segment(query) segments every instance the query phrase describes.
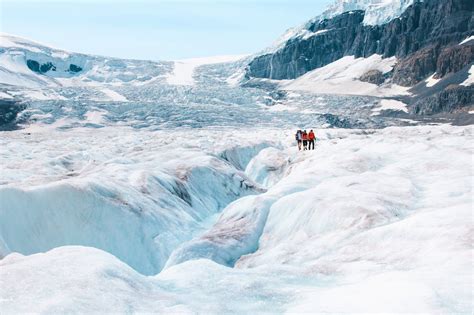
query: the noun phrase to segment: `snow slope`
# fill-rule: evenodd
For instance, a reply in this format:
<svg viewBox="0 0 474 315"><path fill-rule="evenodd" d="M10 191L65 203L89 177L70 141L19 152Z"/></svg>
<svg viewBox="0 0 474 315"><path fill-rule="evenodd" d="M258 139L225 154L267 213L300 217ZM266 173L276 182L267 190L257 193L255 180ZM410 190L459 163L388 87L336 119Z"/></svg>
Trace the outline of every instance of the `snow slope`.
<svg viewBox="0 0 474 315"><path fill-rule="evenodd" d="M351 95L366 95L386 97L409 94L408 89L394 84L388 83L379 86L366 82L359 81L359 78L370 70L377 70L385 74L392 70L397 61L396 57L387 58L383 58L379 55L375 54L367 58L354 58L354 56L347 56L323 67L316 69L305 74L296 79L281 83L281 88L290 91L306 91L316 93L338 94Z"/></svg>
<svg viewBox="0 0 474 315"><path fill-rule="evenodd" d="M472 65L469 70L469 76L465 81L461 83L461 85L468 86L470 86L474 84L474 65Z"/></svg>
<svg viewBox="0 0 474 315"><path fill-rule="evenodd" d="M247 55L232 55L228 56L220 56L201 58L195 58L180 60L174 62L174 67L173 71L167 78L167 83L174 85L194 85L195 81L193 77L194 72L197 67L204 65L234 62L246 57Z"/></svg>
<svg viewBox="0 0 474 315"><path fill-rule="evenodd" d="M472 127L435 126L395 127L378 130L316 130L317 146L315 151L297 152L293 140L293 130L243 129L237 132L223 128L216 133L209 129L194 129L185 143L174 143L172 139L184 131L180 129L165 131L131 131L127 129L78 129L70 131L38 130L28 136L22 132L11 132L1 138L2 196L0 227L3 251L21 249L27 254L55 248L47 252L24 256L12 252L0 261L0 308L7 313L30 312L152 312L221 313L377 312L472 313L472 222L473 138ZM167 267L158 274L128 266L146 240L148 228L152 239L149 255L169 253L162 261ZM92 232L95 240L111 241L117 248L76 241ZM244 177L247 183L258 182L267 186L244 196L242 183ZM67 203L59 197L77 194L77 202ZM275 147L262 150L269 139L275 139ZM176 181L180 181L190 196L185 198ZM142 263L151 258L136 257ZM121 248L132 256L119 254ZM162 227L153 232L154 224ZM192 208L185 202L190 197ZM88 247L64 246L74 244ZM131 230L137 228L137 237Z"/></svg>

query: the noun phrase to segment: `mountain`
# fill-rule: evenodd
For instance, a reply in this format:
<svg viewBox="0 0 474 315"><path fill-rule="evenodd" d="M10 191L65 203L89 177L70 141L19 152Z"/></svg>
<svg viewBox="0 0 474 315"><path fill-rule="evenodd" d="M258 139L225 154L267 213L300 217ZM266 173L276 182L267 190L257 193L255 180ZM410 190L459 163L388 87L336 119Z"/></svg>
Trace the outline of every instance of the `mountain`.
<svg viewBox="0 0 474 315"><path fill-rule="evenodd" d="M395 87L389 95L398 96L409 105L410 111L414 113L431 114L447 111L455 111L462 107L471 106L473 101L473 87L469 82L471 68L474 60L474 26L473 3L469 0L432 0L428 1L416 1L405 9L400 16L380 25L369 25L367 18L371 11L356 10L334 15L340 11L344 11L348 8L360 8L364 2L368 7L375 6L370 1L338 2L333 6L333 10L319 18L309 21L305 27L291 36L275 51L256 56L248 65L246 75L248 79L261 78L280 80L293 80L319 68L338 72L339 66L329 66L345 57L352 57L357 64L368 58L376 60L383 59L389 68L380 69L375 63L373 67L365 62L365 72L349 79L391 88ZM329 80L317 80L320 76L314 73L299 81L305 81L305 90L332 93L331 89L318 88ZM409 2L397 1L383 3L397 3L398 10L390 11L393 17L409 4ZM286 86L289 90L301 88L302 84ZM338 81L329 81L332 86Z"/></svg>
<svg viewBox="0 0 474 315"><path fill-rule="evenodd" d="M69 52L10 35L0 35L0 188L0 314L124 314L147 313L172 314L386 314L473 314L472 265L472 234L474 133L471 107L463 106L457 114L444 113L429 117L424 111L416 113L409 101L417 97L426 100L435 95L453 105L461 87L471 89L473 80L461 66L472 41L456 18L466 21L462 10L445 11L448 22L418 2L404 12L400 20L391 18L398 10L387 10L390 22L370 25L362 11L342 12L351 4L397 4L396 1L339 1L331 16L314 22L269 56L202 58L164 62L120 59ZM316 137L315 150L298 150L295 138L296 129L314 130ZM264 72L267 61L283 79L250 76L249 71ZM421 35L427 35L440 49L423 55ZM404 29L417 21L416 15L425 16L420 32ZM422 77L418 84L403 81L413 77L409 65ZM302 54L315 59L293 69ZM435 23L439 36L422 33ZM425 67L441 72L423 79ZM444 61L439 64L421 63L423 57ZM369 41L378 33L380 44Z"/></svg>
<svg viewBox="0 0 474 315"><path fill-rule="evenodd" d="M405 118L386 114L395 111L406 113L403 106L388 106L377 99L363 96L356 98L343 95L317 95L285 92L270 84L266 87L240 84L251 56L222 56L171 61L128 60L70 52L54 48L12 35L0 34L0 129L7 130L33 125L50 125L59 128L71 128L77 126L101 127L120 124L136 128L190 126L197 127L211 124L218 125L225 121L228 126L239 126L252 121L255 125L264 122L268 125L291 126L301 123L322 126L345 127L379 127L411 124ZM385 59L380 61L380 67L385 71L390 68ZM366 95L378 94L375 88L372 94L366 90ZM228 113L228 115L217 115L217 113Z"/></svg>
<svg viewBox="0 0 474 315"><path fill-rule="evenodd" d="M162 77L172 69L173 63L122 59L75 53L53 48L36 42L19 37L2 33L0 37L0 84L4 84L34 88L49 86L59 86L110 83L118 84L137 83L142 83Z"/></svg>
<svg viewBox="0 0 474 315"><path fill-rule="evenodd" d="M383 24L401 15L413 2L413 0L337 0L327 7L327 9L321 14L300 26L290 29L278 39L277 39L273 45L263 51L267 53L276 51L280 48L290 39L307 36L311 34L307 31L311 24L325 19L329 19L346 12L357 10L361 10L365 12L364 20L363 23L367 25L374 25Z"/></svg>

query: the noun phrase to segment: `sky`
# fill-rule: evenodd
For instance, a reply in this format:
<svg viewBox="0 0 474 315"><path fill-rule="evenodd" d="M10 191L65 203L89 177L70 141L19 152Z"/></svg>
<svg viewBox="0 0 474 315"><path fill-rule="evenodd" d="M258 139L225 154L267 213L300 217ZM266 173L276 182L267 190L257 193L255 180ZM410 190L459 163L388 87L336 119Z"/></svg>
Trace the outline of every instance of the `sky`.
<svg viewBox="0 0 474 315"><path fill-rule="evenodd" d="M135 1L111 0L0 0L0 31L34 40L58 48L76 52L125 58L156 60L173 60L186 58L225 55L235 55L255 53L270 45L290 27L298 26L321 13L332 0L139 0Z"/></svg>

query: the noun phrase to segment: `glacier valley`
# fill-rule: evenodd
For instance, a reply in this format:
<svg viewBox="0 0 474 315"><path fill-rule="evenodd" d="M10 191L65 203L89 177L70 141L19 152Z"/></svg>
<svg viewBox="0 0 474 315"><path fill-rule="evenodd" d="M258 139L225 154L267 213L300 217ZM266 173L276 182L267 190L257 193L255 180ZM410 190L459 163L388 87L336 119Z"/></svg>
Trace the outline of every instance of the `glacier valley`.
<svg viewBox="0 0 474 315"><path fill-rule="evenodd" d="M420 117L410 112L400 96L410 95L409 89L389 83L380 86L357 79L368 71L391 72L397 59L373 55L367 58L346 57L293 80L244 80L249 55L164 62L124 60L66 52L12 36L2 35L0 54L0 99L7 109L0 134L0 314L37 313L188 313L192 314L321 313L472 313L474 140L472 125L456 124L444 117ZM296 129L314 129L317 138L315 151L297 151L294 135ZM353 10L344 0L335 10ZM397 1L385 1L383 7L392 8ZM426 85L435 84L433 76L426 78ZM365 5L365 1L355 1L355 8ZM396 12L412 1L402 1Z"/></svg>

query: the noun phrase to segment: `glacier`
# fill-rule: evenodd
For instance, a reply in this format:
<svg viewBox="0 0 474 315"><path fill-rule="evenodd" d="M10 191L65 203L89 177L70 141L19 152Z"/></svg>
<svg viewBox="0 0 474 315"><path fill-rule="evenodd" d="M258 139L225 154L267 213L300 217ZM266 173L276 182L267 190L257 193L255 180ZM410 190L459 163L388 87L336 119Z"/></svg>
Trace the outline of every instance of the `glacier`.
<svg viewBox="0 0 474 315"><path fill-rule="evenodd" d="M0 52L0 98L26 105L17 112L12 127L0 133L0 307L2 314L32 313L298 313L371 313L472 313L472 264L473 126L454 126L443 120L414 118L400 100L387 98L406 93L392 86L385 89L385 99L370 84L359 86L355 74L374 68L386 73L396 60L374 56L365 59L348 57L292 82L262 81L257 84L240 84L249 56L169 61L126 60L68 52L2 33ZM293 133L300 128L314 129L317 138L315 151L297 151ZM42 65L52 63L57 70L38 74L27 67L27 60L36 60ZM336 95L330 84L342 86L344 94ZM83 70L70 72L72 63ZM325 75L327 86L318 81Z"/></svg>
<svg viewBox="0 0 474 315"><path fill-rule="evenodd" d="M216 132L207 128L185 130L192 133L185 144L172 141L180 129L170 131L133 129L129 127L79 128L63 130L46 127L6 133L1 139L2 174L0 220L2 259L0 263L0 306L5 313L33 312L182 312L186 313L325 312L416 312L467 313L471 310L472 200L472 127L428 126L392 127L377 130L341 129L315 129L318 138L316 151L297 152L290 129L258 129L239 130L223 127Z"/></svg>

